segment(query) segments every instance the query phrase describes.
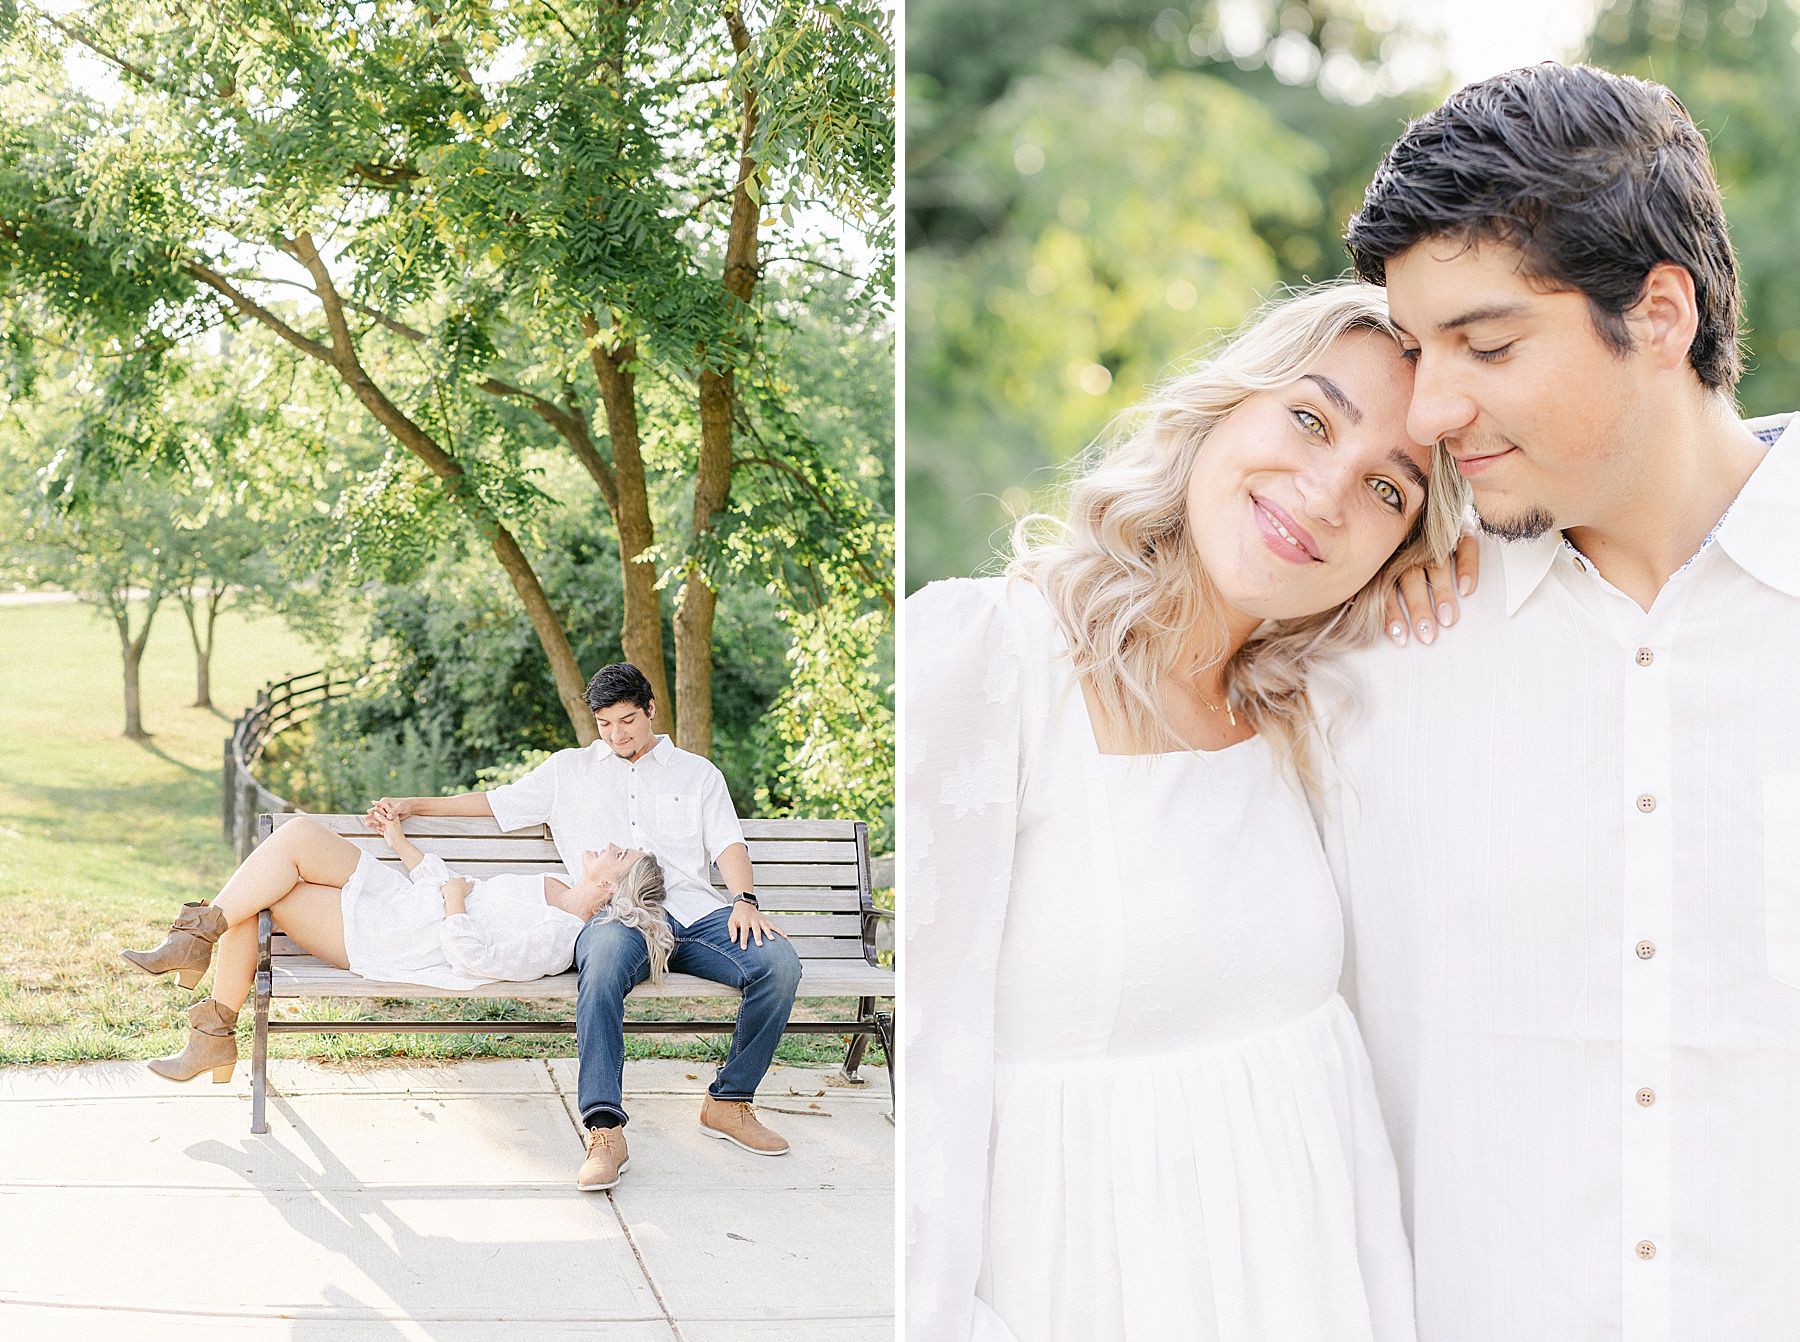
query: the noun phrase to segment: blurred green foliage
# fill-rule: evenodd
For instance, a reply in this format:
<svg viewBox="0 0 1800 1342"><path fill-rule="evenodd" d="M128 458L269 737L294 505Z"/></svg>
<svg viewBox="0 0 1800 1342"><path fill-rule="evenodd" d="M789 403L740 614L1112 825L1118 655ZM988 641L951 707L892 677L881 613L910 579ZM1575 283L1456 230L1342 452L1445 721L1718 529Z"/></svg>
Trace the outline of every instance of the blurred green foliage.
<svg viewBox="0 0 1800 1342"><path fill-rule="evenodd" d="M1042 502L1060 466L1149 384L1238 322L1279 285L1338 274L1347 263L1338 235L1387 143L1440 92L1441 65L1419 35L1337 0L1280 6L1202 2L1186 12L1130 0L1089 0L1028 8L1011 0L958 7L930 0L908 11L907 587L990 566L1011 518Z"/></svg>
<svg viewBox="0 0 1800 1342"><path fill-rule="evenodd" d="M1746 415L1768 414L1800 408L1800 89L1800 15L1783 0L1615 0L1598 14L1584 58L1606 68L1657 80L1675 91L1709 139L1740 265L1748 356L1738 395Z"/></svg>

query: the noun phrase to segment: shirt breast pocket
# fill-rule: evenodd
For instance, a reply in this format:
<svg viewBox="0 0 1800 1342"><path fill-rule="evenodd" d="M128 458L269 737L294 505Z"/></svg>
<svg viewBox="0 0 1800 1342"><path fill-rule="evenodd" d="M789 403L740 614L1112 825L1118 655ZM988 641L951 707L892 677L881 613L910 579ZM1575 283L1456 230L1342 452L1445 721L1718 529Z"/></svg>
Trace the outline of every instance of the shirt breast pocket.
<svg viewBox="0 0 1800 1342"><path fill-rule="evenodd" d="M1764 821L1763 845L1766 939L1769 972L1776 980L1800 989L1800 775L1770 776L1763 779Z"/></svg>
<svg viewBox="0 0 1800 1342"><path fill-rule="evenodd" d="M683 793L658 794L656 799L658 826L661 831L672 838L691 838L699 832L700 819L699 800L697 794Z"/></svg>

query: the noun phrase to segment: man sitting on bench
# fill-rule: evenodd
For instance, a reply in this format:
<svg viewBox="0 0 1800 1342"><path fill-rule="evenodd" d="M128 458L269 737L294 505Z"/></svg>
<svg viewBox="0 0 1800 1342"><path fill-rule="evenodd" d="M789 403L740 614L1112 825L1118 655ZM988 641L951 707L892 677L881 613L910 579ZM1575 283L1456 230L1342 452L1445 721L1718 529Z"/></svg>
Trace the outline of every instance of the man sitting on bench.
<svg viewBox="0 0 1800 1342"><path fill-rule="evenodd" d="M492 790L441 798L384 798L381 804L400 816L492 816L504 831L546 822L566 869L578 874L583 850L602 850L609 842L654 853L665 872L667 914L677 940L667 968L730 985L743 994L730 1051L703 1101L699 1120L703 1131L758 1155L785 1155L789 1143L758 1122L752 1101L787 1024L802 971L798 955L756 905L751 862L722 774L709 760L680 749L654 731L655 705L650 684L634 665L619 662L597 671L585 691L601 737L588 747L559 751L519 781ZM578 1097L588 1148L576 1182L584 1192L612 1189L629 1164L622 1097L624 998L649 975L648 954L643 934L622 922L594 920L576 940ZM707 871L715 863L734 899L728 904L714 892Z"/></svg>

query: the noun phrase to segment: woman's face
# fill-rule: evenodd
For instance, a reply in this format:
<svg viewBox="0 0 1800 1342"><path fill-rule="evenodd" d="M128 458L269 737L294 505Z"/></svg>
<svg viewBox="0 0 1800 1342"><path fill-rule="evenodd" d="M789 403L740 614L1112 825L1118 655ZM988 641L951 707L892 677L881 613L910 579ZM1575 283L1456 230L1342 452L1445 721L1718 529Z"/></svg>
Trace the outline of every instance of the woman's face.
<svg viewBox="0 0 1800 1342"><path fill-rule="evenodd" d="M1227 604L1249 624L1312 615L1346 602L1370 580L1406 538L1424 502L1432 453L1409 438L1405 427L1413 373L1394 341L1379 332L1356 332L1338 339L1306 374L1288 386L1250 396L1219 424L1199 450L1189 481L1186 503L1199 560Z"/></svg>
<svg viewBox="0 0 1800 1342"><path fill-rule="evenodd" d="M586 874L600 881L616 884L634 864L646 855L642 850L622 848L615 844L609 844L595 855L593 859L585 864Z"/></svg>

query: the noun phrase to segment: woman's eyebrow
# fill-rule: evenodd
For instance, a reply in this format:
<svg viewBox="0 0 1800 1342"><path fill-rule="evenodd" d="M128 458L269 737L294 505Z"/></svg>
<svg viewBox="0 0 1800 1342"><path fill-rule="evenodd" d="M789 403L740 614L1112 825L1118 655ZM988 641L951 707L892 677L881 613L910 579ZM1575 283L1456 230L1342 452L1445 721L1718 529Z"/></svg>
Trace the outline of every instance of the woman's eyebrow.
<svg viewBox="0 0 1800 1342"><path fill-rule="evenodd" d="M1395 447L1390 454L1390 460L1423 491L1429 489L1429 479L1424 471L1413 458L1403 448Z"/></svg>
<svg viewBox="0 0 1800 1342"><path fill-rule="evenodd" d="M1360 424L1363 418L1363 413L1333 380L1323 374L1307 373L1303 377L1316 383L1328 399L1348 416L1352 423Z"/></svg>

